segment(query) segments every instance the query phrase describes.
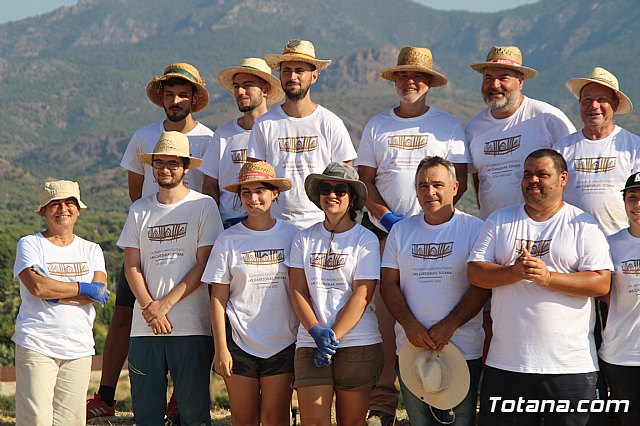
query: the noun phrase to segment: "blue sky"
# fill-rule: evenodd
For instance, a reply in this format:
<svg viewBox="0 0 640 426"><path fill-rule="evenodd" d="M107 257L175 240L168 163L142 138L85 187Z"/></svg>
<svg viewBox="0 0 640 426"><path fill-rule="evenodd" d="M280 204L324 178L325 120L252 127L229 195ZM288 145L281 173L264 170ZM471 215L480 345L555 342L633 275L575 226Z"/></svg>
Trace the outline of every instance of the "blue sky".
<svg viewBox="0 0 640 426"><path fill-rule="evenodd" d="M78 0L0 0L0 23L17 20L49 12L61 6L76 4ZM460 10L483 11L487 12L513 8L522 4L535 3L537 0L489 0L485 1L471 0L412 0L422 4L439 9L446 10L456 9Z"/></svg>

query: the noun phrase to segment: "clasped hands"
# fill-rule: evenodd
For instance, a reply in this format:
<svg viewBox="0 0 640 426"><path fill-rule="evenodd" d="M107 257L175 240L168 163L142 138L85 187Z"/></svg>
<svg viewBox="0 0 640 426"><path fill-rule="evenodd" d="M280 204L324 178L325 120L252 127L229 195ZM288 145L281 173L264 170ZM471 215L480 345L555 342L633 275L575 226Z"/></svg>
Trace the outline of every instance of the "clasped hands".
<svg viewBox="0 0 640 426"><path fill-rule="evenodd" d="M316 343L317 349L314 355L314 364L318 367L330 366L332 356L336 353L339 343L333 330L327 327L322 327L320 324L316 324L308 330L309 333Z"/></svg>
<svg viewBox="0 0 640 426"><path fill-rule="evenodd" d="M154 334L170 334L172 331L172 326L166 315L170 311L170 306L161 299L159 300L154 300L143 307L141 305L142 315L146 322L148 327L151 328Z"/></svg>
<svg viewBox="0 0 640 426"><path fill-rule="evenodd" d="M531 280L545 287L549 286L551 278L551 274L547 266L543 260L538 257L530 255L529 250L523 247L522 253L516 260L512 266L512 272L520 279Z"/></svg>

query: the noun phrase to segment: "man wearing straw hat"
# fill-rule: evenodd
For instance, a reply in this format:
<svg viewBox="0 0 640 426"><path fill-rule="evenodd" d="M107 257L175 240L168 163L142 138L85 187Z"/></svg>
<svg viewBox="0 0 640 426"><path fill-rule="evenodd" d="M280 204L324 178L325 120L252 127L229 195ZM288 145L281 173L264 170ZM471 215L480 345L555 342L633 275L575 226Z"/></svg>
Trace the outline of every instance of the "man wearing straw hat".
<svg viewBox="0 0 640 426"><path fill-rule="evenodd" d="M203 192L211 194L218 204L225 229L246 218L246 213L240 204L235 202L235 194L222 188L237 181L238 174L242 166L247 160L247 146L251 130L256 120L267 112L267 105L274 104L280 101L284 96L279 79L273 76L270 68L263 59L255 58L244 58L239 66L226 68L220 71L217 76L218 83L234 97L239 110L243 115L220 126L216 130L212 143L207 150L204 158L205 162L201 168L205 176Z"/></svg>
<svg viewBox="0 0 640 426"><path fill-rule="evenodd" d="M599 223L606 235L610 235L628 226L623 200L619 193L629 175L640 171L640 137L616 125L614 114L629 114L633 108L631 101L619 88L618 80L612 73L601 67L595 67L587 77L569 79L566 84L570 92L578 99L580 115L585 127L562 140L553 147L563 155L568 164L569 180L566 191L565 200L591 214Z"/></svg>
<svg viewBox="0 0 640 426"><path fill-rule="evenodd" d="M387 240L382 262L380 293L396 321L396 353L400 355L405 344L427 351L441 351L452 342L461 352L470 374L470 383L454 401L422 400L414 394L415 390L406 385L411 381L400 369L399 376L403 399L411 424L420 425L436 425L441 423L470 426L475 426L477 394L482 366L482 352L484 336L481 309L490 295L490 291L470 285L466 275L466 262L482 224L482 220L454 209L454 201L459 186L454 165L441 157L433 156L422 159L414 174L414 185L421 212L399 222L392 228Z"/></svg>
<svg viewBox="0 0 640 426"><path fill-rule="evenodd" d="M208 104L209 96L198 70L188 63L175 63L166 67L162 75L154 77L147 85L146 92L150 102L164 109L165 119L142 128L135 132L126 149L120 165L128 171L128 185L129 195L132 202L142 197L155 193L158 189L153 177L153 168L140 161L137 154L151 151L163 131L180 131L188 136L192 154L201 158L212 141L214 132L194 119L192 114L203 110ZM87 420L99 417L107 418L115 415L115 392L122 367L126 359L133 311L134 297L122 273L118 277L116 300L114 312L105 344L101 382L98 392L87 402ZM192 170L184 178L185 185L197 191L202 191L204 176L199 170ZM175 410L175 403L168 407L168 414Z"/></svg>
<svg viewBox="0 0 640 426"><path fill-rule="evenodd" d="M568 181L567 165L562 156L551 148L535 150L525 160L521 187L524 203L501 209L491 214L481 229L468 261L468 277L471 284L492 290L493 335L486 360L480 396L480 425L538 424L544 416L545 424L562 425L584 425L589 421L591 402L600 399L597 378L598 365L593 329L595 322L594 298L609 293L612 263L606 238L593 218L582 210L563 201L563 193ZM527 409L515 410L510 408L512 402L522 400ZM540 407L540 401L550 401L554 406Z"/></svg>
<svg viewBox="0 0 640 426"><path fill-rule="evenodd" d="M398 106L373 117L365 127L358 150L358 157L355 163L358 167L360 178L366 185L370 195L367 201L367 211L362 223L379 236L382 250L386 236L396 222L403 218L417 214L421 210L414 188L415 171L418 164L424 157L436 155L451 161L456 169L459 185L455 200L459 199L466 190L467 180L467 165L470 159L466 146L464 128L458 119L452 115L427 104L426 95L431 88L447 85L447 77L433 69L432 52L427 48L407 46L400 50L396 65L380 72L381 77L394 83L399 102ZM376 310L385 348L385 367L380 379L373 392L370 404L370 424L377 416L383 426L392 422L398 401L398 392L395 386L395 340L393 331L394 321L376 293Z"/></svg>
<svg viewBox="0 0 640 426"><path fill-rule="evenodd" d="M320 72L328 67L331 61L316 58L314 45L310 41L302 40L289 40L285 46L282 54L270 54L265 56L265 60L272 69L279 71L281 86L286 96L283 104L274 108L257 120L251 132L248 148L248 155L251 159L267 161L274 166L277 176L289 178L293 181L293 188L280 196L279 203L273 207L274 216L291 222L300 228L308 227L324 219L324 213L313 204L307 197L304 190L304 178L312 173L321 173L330 162L341 161L349 163L357 156L346 127L339 117L327 109L313 102L310 95L310 86L316 83Z"/></svg>
<svg viewBox="0 0 640 426"><path fill-rule="evenodd" d="M575 132L575 128L562 111L544 102L524 96L522 92L524 81L537 77L537 71L522 65L522 54L517 46L493 46L487 56L486 61L470 64L471 68L483 75L481 89L483 98L488 108L480 112L467 123L466 132L472 161L474 185L477 192L481 218L486 219L491 212L523 201L519 186L524 160L528 154L539 148L549 148L565 136Z"/></svg>
<svg viewBox="0 0 640 426"><path fill-rule="evenodd" d="M124 249L124 272L136 299L129 350L129 371L133 409L136 423L154 425L163 424L166 402L167 372L171 374L176 399L180 407L180 417L183 424L210 424L209 378L213 352L209 314L209 298L207 287L201 284L201 277L216 238L223 228L217 207L213 199L185 186L184 178L188 171L200 167L202 159L191 156L188 137L180 132L171 131L162 133L152 152L137 154L141 161L153 167L153 177L157 183L158 192L133 203L117 244Z"/></svg>

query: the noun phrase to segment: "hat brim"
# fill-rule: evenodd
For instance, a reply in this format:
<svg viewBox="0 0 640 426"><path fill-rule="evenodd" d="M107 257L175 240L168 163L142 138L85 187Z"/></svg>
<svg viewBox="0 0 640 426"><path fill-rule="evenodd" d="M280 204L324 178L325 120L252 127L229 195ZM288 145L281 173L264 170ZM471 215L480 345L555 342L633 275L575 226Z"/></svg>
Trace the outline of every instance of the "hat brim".
<svg viewBox="0 0 640 426"><path fill-rule="evenodd" d="M483 73L486 68L502 68L514 70L519 72L523 75L523 79L527 80L535 78L539 74L535 69L523 66L514 65L502 63L494 62L480 62L476 63L468 64L471 68L480 73Z"/></svg>
<svg viewBox="0 0 640 426"><path fill-rule="evenodd" d="M439 355L444 356L452 374L451 382L447 388L437 393L427 392L424 389L421 380L416 373L415 368L415 359L421 352L429 349L418 348L407 342L401 349L399 353L399 362L400 376L405 386L417 397L426 403L439 409L445 410L453 408L462 402L465 398L469 391L470 383L470 377L468 365L462 354L454 344L450 342L440 351L437 351Z"/></svg>
<svg viewBox="0 0 640 426"><path fill-rule="evenodd" d="M238 188L243 185L251 183L268 183L275 186L280 192L282 192L290 190L292 186L292 181L287 178L275 178L271 179L251 179L235 183L222 187L227 191L234 193L237 192Z"/></svg>
<svg viewBox="0 0 640 426"><path fill-rule="evenodd" d="M152 166L152 159L154 155L168 155L186 158L189 158L190 162L188 169L191 170L196 169L202 165L204 161L200 158L188 156L187 157L179 155L174 152L159 152L155 153L141 153L137 154L138 158L146 165Z"/></svg>
<svg viewBox="0 0 640 426"><path fill-rule="evenodd" d="M611 89L617 94L619 101L618 109L613 114L627 114L633 111L633 105L629 97L628 97L622 92L611 85L601 80L589 78L572 78L567 81L566 84L567 89L578 99L580 98L580 93L583 87L591 83L596 83Z"/></svg>
<svg viewBox="0 0 640 426"><path fill-rule="evenodd" d="M63 199L72 198L76 199L79 209L82 210L87 209L87 207L80 199L73 195L63 196L61 194L61 196L53 198L49 200L44 204L40 205L37 209L34 210L35 213L40 214L41 210L47 205L51 202Z"/></svg>
<svg viewBox="0 0 640 426"><path fill-rule="evenodd" d="M316 70L321 71L327 68L331 64L332 60L322 60L313 58L306 56L295 54L290 54L286 55L282 54L269 54L264 57L264 59L273 70L279 70L280 66L280 63L285 62L299 61L309 63L315 66Z"/></svg>
<svg viewBox="0 0 640 426"><path fill-rule="evenodd" d="M310 174L305 179L304 185L306 194L310 201L312 201L316 206L322 210L318 188L319 183L324 180L333 180L347 183L358 196L357 204L353 204L353 208L356 210L361 210L365 205L368 195L367 189L364 183L358 180L354 180L325 175L326 174Z"/></svg>
<svg viewBox="0 0 640 426"><path fill-rule="evenodd" d="M236 74L243 73L254 75L264 80L270 84L271 90L266 99L267 104L271 105L280 102L283 98L285 94L281 86L280 80L274 76L263 71L256 69L244 67L230 67L220 71L217 76L217 81L229 94L234 95L233 80Z"/></svg>
<svg viewBox="0 0 640 426"><path fill-rule="evenodd" d="M147 95L150 101L159 107L164 108L164 105L162 95L162 82L170 78L176 77L183 79L196 87L196 101L192 106L192 112L198 112L204 109L208 105L209 99L209 95L204 85L195 82L188 79L183 75L175 73L169 73L162 76L157 76L149 82L146 89Z"/></svg>
<svg viewBox="0 0 640 426"><path fill-rule="evenodd" d="M387 80L391 81L395 81L394 74L398 72L411 71L424 73L432 76L433 80L429 87L438 87L446 85L448 81L447 77L442 74L430 69L413 65L401 65L385 69L380 72L380 77Z"/></svg>

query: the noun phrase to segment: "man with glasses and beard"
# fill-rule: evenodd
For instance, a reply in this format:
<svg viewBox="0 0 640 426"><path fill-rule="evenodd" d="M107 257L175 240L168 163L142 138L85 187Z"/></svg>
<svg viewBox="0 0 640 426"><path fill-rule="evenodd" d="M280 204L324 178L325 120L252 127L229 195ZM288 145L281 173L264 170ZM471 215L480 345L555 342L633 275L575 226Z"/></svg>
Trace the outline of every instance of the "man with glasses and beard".
<svg viewBox="0 0 640 426"><path fill-rule="evenodd" d="M248 144L248 156L250 160L263 160L273 165L278 177L289 178L294 182L291 190L280 194L279 202L272 207L275 218L287 220L302 229L324 220L324 213L307 198L304 188L304 180L309 174L322 172L329 163L336 161L350 163L357 156L348 132L342 120L332 112L312 101L310 94L310 86L316 83L320 71L328 67L331 61L316 59L314 44L305 40L289 40L285 46L283 53L266 55L265 60L273 70L279 70L281 84L286 96L284 103L260 117L253 127Z"/></svg>

